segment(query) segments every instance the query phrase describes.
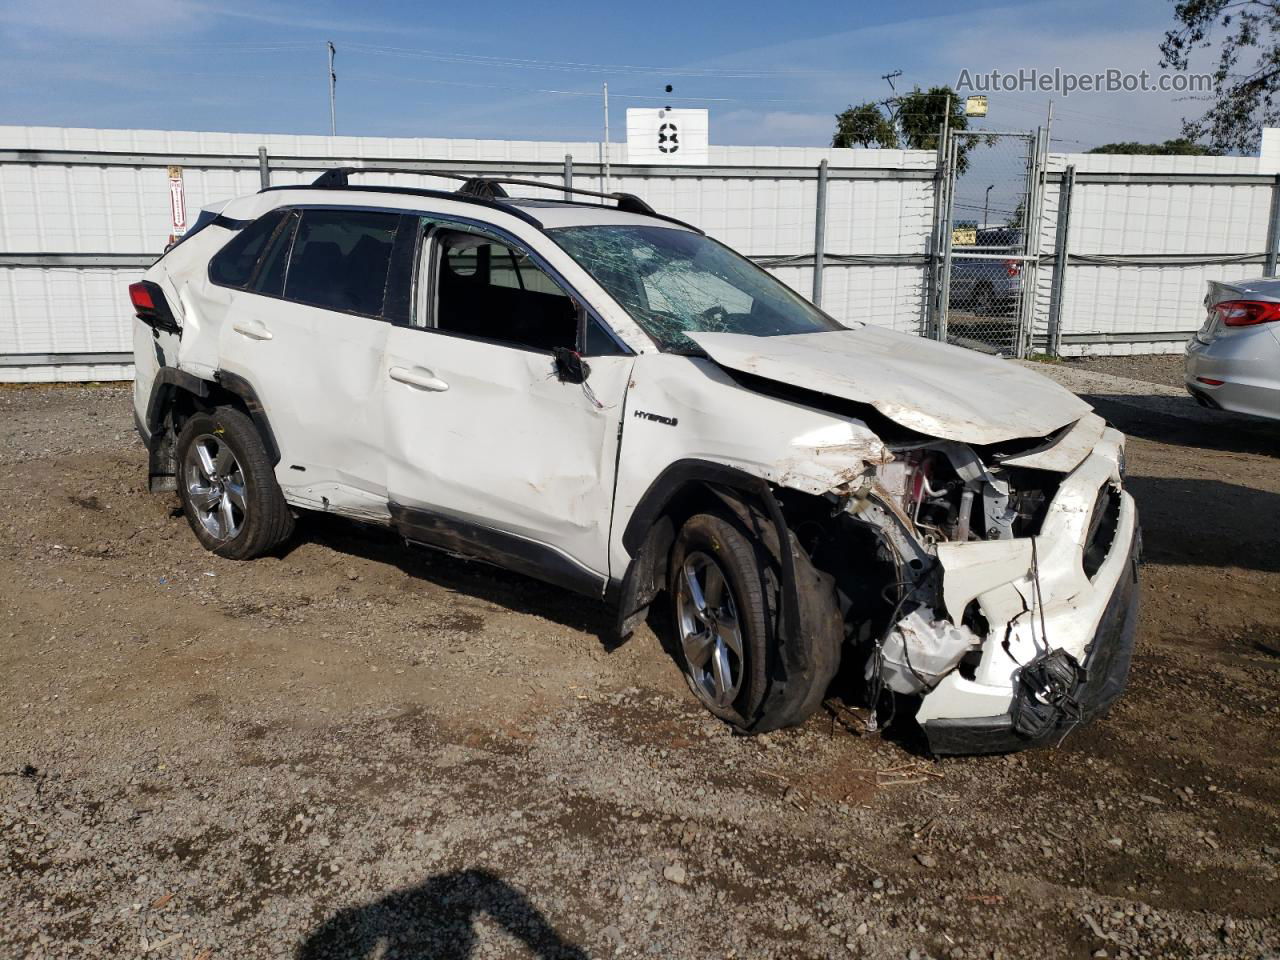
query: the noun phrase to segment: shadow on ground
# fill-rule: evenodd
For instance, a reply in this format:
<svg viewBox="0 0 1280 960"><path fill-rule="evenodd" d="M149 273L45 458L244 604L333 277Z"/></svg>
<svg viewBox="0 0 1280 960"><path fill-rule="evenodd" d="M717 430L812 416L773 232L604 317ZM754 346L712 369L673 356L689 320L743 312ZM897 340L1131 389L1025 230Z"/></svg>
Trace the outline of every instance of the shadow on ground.
<svg viewBox="0 0 1280 960"><path fill-rule="evenodd" d="M282 548L280 555L285 556L303 542L316 542L341 553L394 567L413 577L426 580L454 591L476 597L516 612L538 616L593 635L609 650L618 647L614 616L603 601L597 602L556 586L552 586L522 575L428 548L410 547L390 531L323 514L303 514L294 539Z"/></svg>
<svg viewBox="0 0 1280 960"><path fill-rule="evenodd" d="M1148 399L1144 397L1129 397L1119 400L1105 396L1085 395L1084 399L1092 405L1098 413L1127 435L1165 444L1230 452L1280 457L1280 422L1220 411L1206 411L1196 406L1189 397L1186 401L1193 416L1184 417L1145 409L1132 401ZM1152 396L1151 400L1165 403L1167 398Z"/></svg>
<svg viewBox="0 0 1280 960"><path fill-rule="evenodd" d="M296 952L296 960L454 960L469 960L477 943L476 919L486 917L542 960L587 960L587 953L562 937L522 892L489 871L472 869L433 876L422 885L396 892L371 903L339 911L308 935Z"/></svg>
<svg viewBox="0 0 1280 960"><path fill-rule="evenodd" d="M1280 513L1280 494L1222 481L1191 478L1171 478L1129 475L1126 486L1136 500L1143 531L1144 559L1158 564L1230 567L1272 572L1280 571L1280 551L1276 550L1275 525Z"/></svg>

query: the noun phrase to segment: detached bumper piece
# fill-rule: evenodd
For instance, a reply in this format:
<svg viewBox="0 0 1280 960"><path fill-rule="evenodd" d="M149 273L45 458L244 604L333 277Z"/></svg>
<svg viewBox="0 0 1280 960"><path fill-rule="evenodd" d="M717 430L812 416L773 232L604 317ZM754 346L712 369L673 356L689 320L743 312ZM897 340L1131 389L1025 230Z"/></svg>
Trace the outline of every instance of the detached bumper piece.
<svg viewBox="0 0 1280 960"><path fill-rule="evenodd" d="M1125 689L1137 629L1139 594L1137 584L1138 538L1136 534L1129 548L1126 572L1120 578L1104 612L1083 667L1064 651L1053 651L1036 658L1020 670L1010 713L991 717L929 720L922 725L931 751L938 755L1006 753L1035 747L1057 745L1077 726L1104 714Z"/></svg>

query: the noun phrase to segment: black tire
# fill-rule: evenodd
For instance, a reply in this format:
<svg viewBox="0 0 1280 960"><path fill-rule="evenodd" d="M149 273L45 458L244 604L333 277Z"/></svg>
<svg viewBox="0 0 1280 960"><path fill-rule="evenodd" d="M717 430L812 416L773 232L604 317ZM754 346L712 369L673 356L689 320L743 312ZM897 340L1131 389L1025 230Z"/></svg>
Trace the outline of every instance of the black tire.
<svg viewBox="0 0 1280 960"><path fill-rule="evenodd" d="M197 538L206 549L227 559L246 560L263 555L286 541L293 534L294 518L282 494L261 438L251 419L243 411L231 406L221 406L208 413L197 413L187 420L179 434L176 447L178 493L187 519ZM236 484L237 495L242 504L234 509L230 536L220 535L201 517L210 513L194 501L193 483L211 489L199 466L192 464L199 459L193 448L198 441L206 447L225 445L233 456L243 482Z"/></svg>
<svg viewBox="0 0 1280 960"><path fill-rule="evenodd" d="M746 519L758 521L750 531L740 518L702 512L690 518L679 531L670 554L668 585L675 656L693 693L706 708L744 733L759 733L801 723L817 709L839 665L843 628L831 579L815 572L802 550L792 547L797 581L807 593L802 604L800 634L784 650L777 631L781 578L777 538L772 526L748 513ZM691 609L689 591L680 584L688 567L699 570L702 556L713 559L723 574L741 637L740 680L731 702L715 702L713 681L709 686L707 670L691 662L684 642ZM739 658L729 655L730 665Z"/></svg>

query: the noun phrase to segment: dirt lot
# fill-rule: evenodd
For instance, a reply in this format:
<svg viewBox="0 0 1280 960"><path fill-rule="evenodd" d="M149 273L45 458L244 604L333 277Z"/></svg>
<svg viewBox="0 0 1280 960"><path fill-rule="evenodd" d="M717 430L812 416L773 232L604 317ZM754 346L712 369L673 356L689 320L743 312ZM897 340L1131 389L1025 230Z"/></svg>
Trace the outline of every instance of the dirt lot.
<svg viewBox="0 0 1280 960"><path fill-rule="evenodd" d="M1183 389L1185 359L1182 352L1172 354L1162 354L1143 356L1106 356L1074 359L1065 362L1070 367L1106 374L1121 376Z"/></svg>
<svg viewBox="0 0 1280 960"><path fill-rule="evenodd" d="M1280 430L1271 425L1180 419L1109 399L1099 409L1131 434L1130 479L1145 522L1144 610L1130 690L1109 717L1050 752L933 762L821 714L802 729L753 739L735 737L699 710L649 630L611 650L606 610L555 589L430 553L404 553L387 536L342 523L309 520L283 555L240 565L204 553L168 500L144 493L144 451L134 438L123 388L0 389L0 849L0 955L28 957L295 958L634 957L1260 957L1280 952Z"/></svg>

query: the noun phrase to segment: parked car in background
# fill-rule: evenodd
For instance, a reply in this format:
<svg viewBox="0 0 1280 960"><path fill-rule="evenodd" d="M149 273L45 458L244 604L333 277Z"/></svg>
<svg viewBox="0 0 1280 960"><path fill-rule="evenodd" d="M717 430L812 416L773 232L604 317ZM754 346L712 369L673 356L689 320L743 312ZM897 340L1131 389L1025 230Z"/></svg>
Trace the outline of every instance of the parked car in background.
<svg viewBox="0 0 1280 960"><path fill-rule="evenodd" d="M973 246L952 246L949 304L953 309L988 316L1008 315L1015 312L1022 290L1022 261L1014 256L1023 252L1022 231L1016 227L978 228ZM965 256L982 253L981 257Z"/></svg>
<svg viewBox="0 0 1280 960"><path fill-rule="evenodd" d="M1202 406L1280 420L1280 277L1232 282L1211 281L1205 301L1206 315L1204 323L1186 348L1185 377L1186 389Z"/></svg>
<svg viewBox="0 0 1280 960"><path fill-rule="evenodd" d="M356 185L339 169L308 185L267 189L223 204L129 288L136 315L134 408L154 490L177 490L195 537L217 555L246 561L280 547L302 511L328 512L386 528L406 541L489 562L614 605L623 637L665 596L676 658L694 695L715 715L747 734L800 723L818 709L841 662L864 675L872 705L907 698L936 753L993 752L1052 742L1109 706L1125 686L1136 623L1138 527L1134 501L1123 488L1124 438L1071 393L1021 365L824 313L730 248L626 194L592 194L592 202L508 197L503 184L547 188L527 181L470 179L456 192Z"/></svg>

